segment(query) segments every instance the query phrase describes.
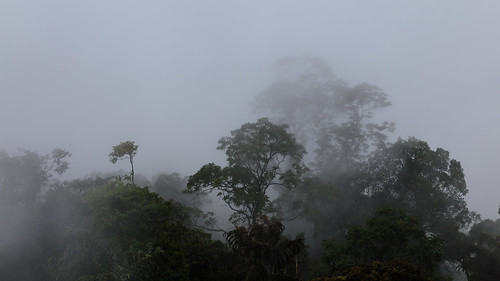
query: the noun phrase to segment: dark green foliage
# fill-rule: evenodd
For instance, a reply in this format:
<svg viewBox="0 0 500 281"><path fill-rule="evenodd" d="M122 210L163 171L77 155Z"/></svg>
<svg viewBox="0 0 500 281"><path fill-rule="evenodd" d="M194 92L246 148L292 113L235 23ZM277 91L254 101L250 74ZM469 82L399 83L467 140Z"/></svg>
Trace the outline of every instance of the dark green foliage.
<svg viewBox="0 0 500 281"><path fill-rule="evenodd" d="M49 267L55 278L67 280L168 280L172 278L179 280L188 280L188 270L181 247L169 235L170 225L169 221L170 207L168 203L146 189L125 185L120 182L116 182L87 192L83 199L85 212L74 229L63 235L64 243L64 248L60 254L52 259Z"/></svg>
<svg viewBox="0 0 500 281"><path fill-rule="evenodd" d="M258 98L258 102L267 106L264 110L273 111L280 122L291 122L291 126L274 124L264 117L255 123L247 123L220 140L217 149L225 151L228 164L224 168L211 162L187 179L176 173L159 175L153 186L153 191L135 186L133 160L138 146L129 141L113 147L109 160L130 159L132 184L125 184L119 179L101 178L59 182L54 177L68 169L68 152L58 149L46 155L25 151L13 156L0 151L0 280L291 280L303 278L305 254L305 237L300 235L293 240L283 236L284 225L280 221L264 217L269 215L287 219L299 218L314 225L317 236L333 238L324 243L323 263L315 276L336 276L316 280L444 280L437 271L440 266L459 266L469 280L479 281L500 280L499 221L486 220L474 225L467 236L463 231L478 219L468 208L464 198L468 191L460 162L450 158L449 153L441 148L431 149L427 143L414 138L388 143L386 133L393 129L393 123L372 123L375 111L390 105L386 94L374 86L363 84L351 87L335 77L326 63L319 59L305 57L282 59L278 64L279 79ZM202 225L199 220L214 222L213 216L196 209L201 203L180 192L185 188L188 193L199 195L214 191L234 211L231 220L235 225L244 225L226 233L228 245L211 239L210 234L189 227ZM308 174L303 161L304 147L298 144L289 129L303 142L316 141L315 172ZM282 186L280 198L272 201L271 188ZM370 219L377 209L389 205L400 209L381 209Z"/></svg>
<svg viewBox="0 0 500 281"><path fill-rule="evenodd" d="M265 118L261 118L255 123L249 123L242 125L240 129L232 131L230 137L224 137L220 139L218 149L226 151L228 166L223 168L213 163L205 165L195 174L190 177L187 186L187 192L194 194L204 194L214 192L226 203L233 212L231 219L234 224L244 223L249 226L255 223L263 215L272 213L274 209L268 194L268 189L272 186L282 186L286 188L291 188L297 185L306 169L302 161L305 151L303 147L295 142L295 137L286 131L287 125L274 125Z"/></svg>
<svg viewBox="0 0 500 281"><path fill-rule="evenodd" d="M168 229L168 221L171 207L169 203L163 200L156 195L152 193L146 188L140 188L124 185L118 182L110 184L101 188L90 191L85 196L85 201L94 220L95 227L111 238L119 239L125 242L133 240L140 242L161 239L162 233Z"/></svg>
<svg viewBox="0 0 500 281"><path fill-rule="evenodd" d="M225 256L230 256L230 252L220 242L212 241L209 234L185 227L169 201L165 201L156 194L149 192L147 188L142 188L117 182L112 182L102 187L87 191L83 198L75 193L51 193L47 200L51 205L45 208L45 214L50 214L52 206L56 209L63 209L63 199L74 200L73 205L81 207L68 210L81 210L71 215L70 211L67 216L60 216L61 225L57 220L50 225L53 232L50 236L52 245L52 253L46 265L47 270L55 280L219 280L216 276L229 276L227 266L231 264Z"/></svg>
<svg viewBox="0 0 500 281"><path fill-rule="evenodd" d="M373 263L354 266L345 270L342 274L336 277L329 277L313 279L312 281L404 281L431 281L430 279L423 277L419 270L411 264L406 262L402 262L384 263L375 261Z"/></svg>
<svg viewBox="0 0 500 281"><path fill-rule="evenodd" d="M346 242L341 243L330 240L324 242L325 252L323 259L329 270L329 274L338 275L350 267L363 264L368 264L376 261L384 263L393 263L402 261L411 263L422 271L425 276L432 276L436 271L442 259L441 252L441 247L442 241L438 238L434 236L427 236L425 231L421 227L415 218L407 215L402 210L388 209L382 209L377 212L375 216L367 221L365 227L355 227L349 230L346 236Z"/></svg>
<svg viewBox="0 0 500 281"><path fill-rule="evenodd" d="M460 248L462 255L463 253L460 263L469 281L487 281L500 280L500 220L493 221L487 219L476 224L472 227L467 238L467 243L463 243Z"/></svg>
<svg viewBox="0 0 500 281"><path fill-rule="evenodd" d="M383 206L388 205L405 209L411 215L417 217L425 230L439 236L444 239L443 252L445 259L452 262L458 262L461 254L456 251L458 245L460 245L461 230L466 228L477 219L477 214L468 210L465 197L468 191L463 171L460 162L450 158L448 151L440 148L432 150L426 142L413 138L406 140L400 139L393 144L376 152L362 171L361 183L364 188L364 193L370 196L376 206Z"/></svg>
<svg viewBox="0 0 500 281"><path fill-rule="evenodd" d="M491 250L481 245L470 246L472 247L469 250L468 256L464 258L461 262L461 266L465 273L469 281L492 281L499 280L500 276L500 252L498 248L493 250Z"/></svg>
<svg viewBox="0 0 500 281"><path fill-rule="evenodd" d="M226 233L225 235L230 247L243 262L243 269L245 273L245 280L284 280L286 275L279 277L279 273L283 272L297 256L301 252L305 249L304 238L300 236L293 240L288 239L282 236L284 227L281 221L269 219L263 216L262 220L254 224L249 228L243 227L239 227Z"/></svg>
<svg viewBox="0 0 500 281"><path fill-rule="evenodd" d="M381 204L389 204L405 208L412 214L419 217L425 224L426 228L435 231L446 221L453 221L458 229L465 228L473 221L473 217L467 208L464 198L468 191L460 162L449 158L449 152L440 148L432 151L426 142L411 138L407 140L399 139L396 143L376 153L370 160L366 168L364 182L366 193L370 195Z"/></svg>
<svg viewBox="0 0 500 281"><path fill-rule="evenodd" d="M479 222L473 225L469 232L469 236L475 241L483 243L487 243L491 242L496 239L500 239L500 219L494 220L487 219ZM492 247L496 245L496 242L489 246Z"/></svg>
<svg viewBox="0 0 500 281"><path fill-rule="evenodd" d="M353 166L351 170L339 174L330 182L320 178L308 180L309 185L297 188L297 193L289 193L281 201L292 197L295 209L304 209L304 216L314 223L316 231L324 238L327 234L338 240L342 239L347 230L369 218L378 207L391 206L403 209L413 216L418 218L420 225L428 232L443 238L443 254L446 260L457 263L464 253L456 250L462 246L460 229L464 229L477 219L476 214L468 210L465 199L468 190L460 163L450 158L448 152L443 149L432 150L426 142L411 138L407 140L400 139L393 144L381 148L373 153L366 161Z"/></svg>
<svg viewBox="0 0 500 281"><path fill-rule="evenodd" d="M364 83L352 87L336 77L327 62L319 58L304 56L282 58L276 64L274 70L276 75L275 80L267 89L256 97L254 104L258 110L265 112L280 123L287 123L299 141L316 153L313 165L315 172L307 182L292 190L283 190L278 201L280 211L283 216L291 219L300 217L314 223L315 234L321 237L330 236L335 232L337 237L342 237L349 228L357 223L361 223L373 214L374 206L358 181L360 169L374 151L387 145L387 133L394 131L394 124L390 122L374 122L375 113L391 105L386 93L374 86ZM311 160L314 156L309 154Z"/></svg>

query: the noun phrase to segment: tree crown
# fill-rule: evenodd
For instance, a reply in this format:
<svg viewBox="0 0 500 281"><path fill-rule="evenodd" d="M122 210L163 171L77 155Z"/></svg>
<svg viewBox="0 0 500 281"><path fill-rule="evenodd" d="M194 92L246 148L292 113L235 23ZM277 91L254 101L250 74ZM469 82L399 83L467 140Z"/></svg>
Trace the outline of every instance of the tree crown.
<svg viewBox="0 0 500 281"><path fill-rule="evenodd" d="M213 163L205 165L195 174L190 177L187 186L187 193L205 194L216 190L218 196L227 203L230 209L234 211L232 218L233 224L245 220L249 226L263 215L271 213L274 209L271 201L267 193L269 187L275 185L291 188L297 185L306 168L302 161L305 151L304 147L296 142L294 136L286 131L287 125L276 125L269 122L267 118L261 118L255 123L246 123L239 129L231 131L231 136L221 138L217 149L226 151L228 166L223 168Z"/></svg>
<svg viewBox="0 0 500 281"><path fill-rule="evenodd" d="M138 148L138 144L136 146L134 141L124 141L126 142L121 142L119 145L113 146L112 151L109 155L110 158L110 162L115 163L119 160L126 159L133 159L133 158L136 154Z"/></svg>

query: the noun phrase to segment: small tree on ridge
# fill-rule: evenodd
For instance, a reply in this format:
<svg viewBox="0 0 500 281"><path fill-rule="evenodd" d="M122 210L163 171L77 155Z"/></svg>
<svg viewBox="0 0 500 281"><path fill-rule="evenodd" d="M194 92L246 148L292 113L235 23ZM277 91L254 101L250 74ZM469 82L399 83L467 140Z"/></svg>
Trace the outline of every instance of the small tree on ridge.
<svg viewBox="0 0 500 281"><path fill-rule="evenodd" d="M131 174L130 172L131 180L132 184L135 185L134 180L134 170L133 159L136 154L138 148L138 144L136 146L134 141L124 141L126 142L121 142L119 145L113 146L112 151L109 155L110 159L109 158L110 162L115 163L119 160L125 159L129 159L131 166Z"/></svg>

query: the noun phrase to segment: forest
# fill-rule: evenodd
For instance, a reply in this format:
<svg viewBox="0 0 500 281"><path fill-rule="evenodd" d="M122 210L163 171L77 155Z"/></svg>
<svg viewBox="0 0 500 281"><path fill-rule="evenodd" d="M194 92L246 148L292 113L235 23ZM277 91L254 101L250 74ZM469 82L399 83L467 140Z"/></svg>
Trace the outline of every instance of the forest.
<svg viewBox="0 0 500 281"><path fill-rule="evenodd" d="M391 106L390 98L382 89L367 83L351 85L334 74L329 64L317 56L283 57L274 64L272 82L250 102L255 113L262 117L233 129L213 146L227 158L224 164L213 162L202 165L193 175L183 175L174 171L165 171L150 179L134 163L134 158L141 153L141 143L125 139L121 143L110 144L108 159L113 163L124 161L130 163L130 172L96 171L93 176L63 181L60 176L71 168L71 152L61 148L44 153L23 149L11 154L0 150L0 280L79 280L141 281L152 280L268 280L272 281L301 280L329 281L346 280L404 280L425 281L458 280L479 281L500 280L500 220L483 219L468 207L465 198L468 190L461 162L450 157L448 151L416 138L395 138L396 123L380 119L378 113Z"/></svg>

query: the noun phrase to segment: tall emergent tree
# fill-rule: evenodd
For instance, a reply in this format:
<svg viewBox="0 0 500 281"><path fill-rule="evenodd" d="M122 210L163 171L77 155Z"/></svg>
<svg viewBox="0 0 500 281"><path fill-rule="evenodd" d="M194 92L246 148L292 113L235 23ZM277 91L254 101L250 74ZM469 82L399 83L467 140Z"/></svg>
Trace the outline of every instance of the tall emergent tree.
<svg viewBox="0 0 500 281"><path fill-rule="evenodd" d="M392 122L379 122L376 113L391 105L387 94L375 86L365 83L352 86L335 76L332 69L324 59L308 56L280 58L274 66L274 81L253 100L256 112L264 112L279 123L287 123L298 140L307 147L309 152L313 151L315 155L309 154L307 160L313 160L314 174L307 183L292 190L286 190L280 194L278 206L288 219L306 219L314 222L316 234L325 235L317 240L331 236L333 231L342 237L349 228L363 221L372 215L374 209L369 207L368 197L363 191L363 187L358 184L359 171L373 152L388 145L387 134L395 129Z"/></svg>
<svg viewBox="0 0 500 281"><path fill-rule="evenodd" d="M119 145L113 146L112 151L109 155L110 159L110 162L115 163L119 160L125 159L129 159L131 166L131 174L130 172L131 180L132 184L135 185L134 180L134 170L133 159L136 154L138 147L139 146L134 144L136 143L132 141L124 141L126 142L121 142Z"/></svg>
<svg viewBox="0 0 500 281"><path fill-rule="evenodd" d="M278 60L274 66L274 82L254 99L253 104L256 112L266 113L279 123L289 124L291 131L302 144L307 145L308 151L316 151L316 166L318 171L331 180L335 178L338 174L352 168L352 165L364 160L369 152L386 142L386 133L394 130L394 124L390 122L383 122L377 123L373 121L374 113L391 105L386 93L374 86L366 83L350 86L342 80L336 77L328 63L322 58L307 56L299 57L285 57Z"/></svg>
<svg viewBox="0 0 500 281"><path fill-rule="evenodd" d="M275 125L266 118L261 118L255 123L246 123L239 129L231 131L231 136L220 138L217 149L226 151L228 166L223 168L213 163L204 165L196 174L190 176L187 186L187 192L194 194L206 194L214 191L229 207L234 212L231 217L231 221L236 225L244 222L248 226L254 225L261 216L272 213L274 209L267 190L272 186L282 186L289 189L297 185L306 169L302 160L305 150L303 146L297 143L293 134L287 132L287 125Z"/></svg>
<svg viewBox="0 0 500 281"><path fill-rule="evenodd" d="M280 124L289 124L291 133L294 133L299 142L305 145L311 141L315 141L314 137L318 134L320 129L326 126L336 116L335 103L334 97L339 89L343 82L337 79L329 65L321 58L306 56L300 57L284 57L277 60L273 68L274 79L273 83L257 96L255 98L253 102L254 110L258 113L264 113Z"/></svg>

